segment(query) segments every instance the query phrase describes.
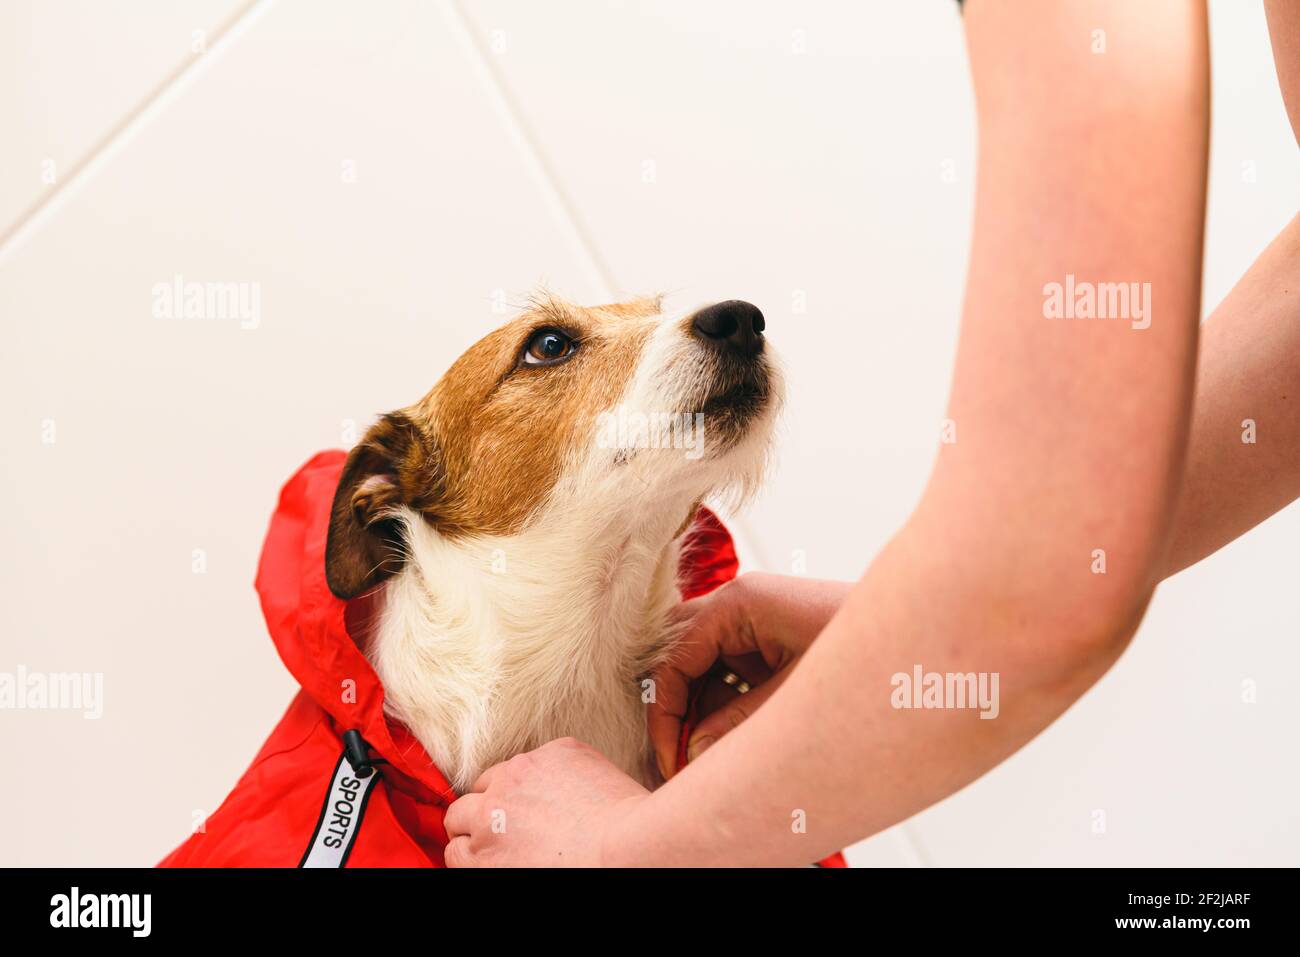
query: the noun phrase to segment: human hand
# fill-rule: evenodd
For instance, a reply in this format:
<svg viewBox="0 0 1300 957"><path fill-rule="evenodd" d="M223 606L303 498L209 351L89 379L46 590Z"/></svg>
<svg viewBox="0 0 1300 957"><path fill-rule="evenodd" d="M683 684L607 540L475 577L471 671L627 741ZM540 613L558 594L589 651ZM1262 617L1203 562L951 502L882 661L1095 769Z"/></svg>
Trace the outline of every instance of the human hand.
<svg viewBox="0 0 1300 957"><path fill-rule="evenodd" d="M687 628L670 661L653 675L655 696L647 711L648 730L661 774L667 779L677 772L676 759L682 723L693 694L699 693L696 706L698 720L688 745L688 760L692 760L715 741L744 720L778 688L802 654L830 620L853 585L849 583L750 572L704 596L683 603L679 609ZM713 674L719 662L742 678L752 689L741 695Z"/></svg>
<svg viewBox="0 0 1300 957"><path fill-rule="evenodd" d="M444 821L449 840L443 856L448 867L601 866L605 861L605 846L616 825L650 792L614 766L597 750L572 738L564 738L512 758L485 771L468 792L451 804Z"/></svg>

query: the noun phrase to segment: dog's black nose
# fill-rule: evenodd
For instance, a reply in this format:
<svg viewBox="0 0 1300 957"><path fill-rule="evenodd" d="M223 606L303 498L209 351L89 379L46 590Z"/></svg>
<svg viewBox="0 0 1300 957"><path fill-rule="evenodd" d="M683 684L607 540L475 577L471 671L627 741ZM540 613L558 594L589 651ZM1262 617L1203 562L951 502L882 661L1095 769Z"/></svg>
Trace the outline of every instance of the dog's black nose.
<svg viewBox="0 0 1300 957"><path fill-rule="evenodd" d="M707 339L748 356L758 355L763 349L764 316L758 308L749 302L738 300L729 300L703 308L693 316L692 325L698 334Z"/></svg>

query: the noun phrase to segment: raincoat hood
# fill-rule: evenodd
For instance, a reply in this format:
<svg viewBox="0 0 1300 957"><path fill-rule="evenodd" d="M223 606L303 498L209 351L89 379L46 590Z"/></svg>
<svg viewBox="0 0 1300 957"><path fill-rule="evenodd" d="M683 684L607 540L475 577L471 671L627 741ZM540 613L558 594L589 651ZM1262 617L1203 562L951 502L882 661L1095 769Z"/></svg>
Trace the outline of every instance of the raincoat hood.
<svg viewBox="0 0 1300 957"><path fill-rule="evenodd" d="M378 677L353 638L347 625L366 616L373 595L345 603L329 591L324 572L330 507L347 453L334 449L314 455L284 486L268 530L255 583L268 629L281 658L302 689L228 798L187 840L161 863L166 866L440 866L447 839L442 821L447 806L457 796L425 750L404 726L383 713L384 692ZM730 535L712 512L701 508L694 522L679 577L683 598L696 597L735 577L739 565ZM373 773L356 763L357 755L376 759Z"/></svg>

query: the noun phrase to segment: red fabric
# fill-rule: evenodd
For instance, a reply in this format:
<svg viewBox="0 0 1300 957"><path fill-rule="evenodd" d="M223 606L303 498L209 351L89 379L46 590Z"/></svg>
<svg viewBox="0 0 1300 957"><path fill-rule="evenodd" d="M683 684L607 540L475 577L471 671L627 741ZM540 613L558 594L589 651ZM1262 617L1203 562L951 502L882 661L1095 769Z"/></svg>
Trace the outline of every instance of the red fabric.
<svg viewBox="0 0 1300 957"><path fill-rule="evenodd" d="M373 789L346 867L443 866L444 813L456 795L423 748L404 727L383 715L383 690L377 676L346 628L349 615L364 612L364 598L348 604L330 594L326 583L324 558L330 507L346 454L334 449L313 456L284 486L263 549L255 582L267 626L281 658L302 689L229 796L203 826L159 864L164 867L269 867L298 865L312 837L331 776L341 754L343 732L357 728L376 754L388 760ZM701 509L682 554L683 597L699 596L736 576L738 561L729 533L712 512Z"/></svg>

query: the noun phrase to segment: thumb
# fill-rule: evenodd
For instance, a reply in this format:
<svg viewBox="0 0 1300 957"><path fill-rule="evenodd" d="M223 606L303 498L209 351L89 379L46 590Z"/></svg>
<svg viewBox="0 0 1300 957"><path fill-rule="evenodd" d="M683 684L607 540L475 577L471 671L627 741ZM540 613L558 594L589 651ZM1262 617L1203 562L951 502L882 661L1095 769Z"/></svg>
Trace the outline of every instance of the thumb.
<svg viewBox="0 0 1300 957"><path fill-rule="evenodd" d="M734 701L710 713L695 726L688 741L687 752L688 763L694 760L721 737L739 725L757 710L759 706L768 699L785 678L785 673L778 673L767 681L744 694L738 694Z"/></svg>

